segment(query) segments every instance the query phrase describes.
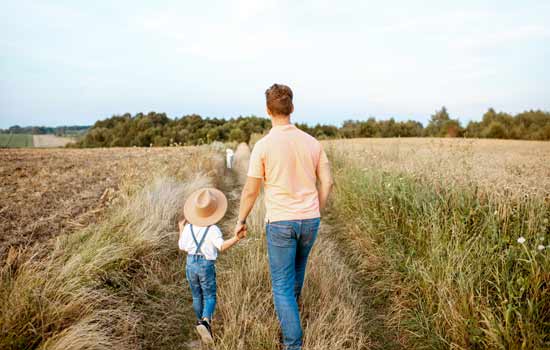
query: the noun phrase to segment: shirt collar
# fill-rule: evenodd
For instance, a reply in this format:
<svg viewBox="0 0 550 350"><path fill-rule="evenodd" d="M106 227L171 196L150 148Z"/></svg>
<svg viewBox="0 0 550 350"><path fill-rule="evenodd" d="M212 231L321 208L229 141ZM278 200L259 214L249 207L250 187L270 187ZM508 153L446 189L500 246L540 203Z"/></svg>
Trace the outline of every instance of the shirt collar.
<svg viewBox="0 0 550 350"><path fill-rule="evenodd" d="M290 130L295 128L297 127L293 124L289 124L285 125L273 126L270 131L270 132L274 132L285 131Z"/></svg>

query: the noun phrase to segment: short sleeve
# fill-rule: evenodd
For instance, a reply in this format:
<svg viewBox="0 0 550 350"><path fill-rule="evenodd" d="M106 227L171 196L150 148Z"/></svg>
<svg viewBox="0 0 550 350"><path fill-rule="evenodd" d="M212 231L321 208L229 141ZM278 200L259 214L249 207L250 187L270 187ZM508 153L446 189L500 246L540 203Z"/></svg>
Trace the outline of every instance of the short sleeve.
<svg viewBox="0 0 550 350"><path fill-rule="evenodd" d="M329 164L329 161L327 156L322 146L321 145L320 152L320 156L318 166L318 168L327 164Z"/></svg>
<svg viewBox="0 0 550 350"><path fill-rule="evenodd" d="M189 224L186 224L183 229L180 233L178 241L178 246L180 250L185 250L185 242L184 238L186 234L190 234L188 232L188 228Z"/></svg>
<svg viewBox="0 0 550 350"><path fill-rule="evenodd" d="M210 228L211 232L209 232L210 239L213 245L219 250L221 250L221 248L224 242L223 236L221 231L218 226L213 226Z"/></svg>
<svg viewBox="0 0 550 350"><path fill-rule="evenodd" d="M265 178L265 168L263 152L261 145L258 142L252 151L250 158L248 171L247 176L257 178L261 178L261 179Z"/></svg>

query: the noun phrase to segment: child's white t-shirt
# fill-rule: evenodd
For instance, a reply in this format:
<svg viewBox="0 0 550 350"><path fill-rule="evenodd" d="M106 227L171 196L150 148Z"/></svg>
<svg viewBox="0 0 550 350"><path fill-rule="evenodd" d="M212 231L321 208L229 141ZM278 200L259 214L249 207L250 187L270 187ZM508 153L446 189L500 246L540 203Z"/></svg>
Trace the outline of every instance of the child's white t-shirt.
<svg viewBox="0 0 550 350"><path fill-rule="evenodd" d="M201 250L207 260L216 260L218 253L224 241L222 233L219 227L215 225L210 226L206 237L201 247L200 251L196 251L197 245L193 239L191 231L191 224L186 224L183 229L183 233L180 233L180 237L178 243L179 249L185 251L189 254L201 254ZM193 225L193 229L197 242L200 243L206 231L206 227L204 227Z"/></svg>

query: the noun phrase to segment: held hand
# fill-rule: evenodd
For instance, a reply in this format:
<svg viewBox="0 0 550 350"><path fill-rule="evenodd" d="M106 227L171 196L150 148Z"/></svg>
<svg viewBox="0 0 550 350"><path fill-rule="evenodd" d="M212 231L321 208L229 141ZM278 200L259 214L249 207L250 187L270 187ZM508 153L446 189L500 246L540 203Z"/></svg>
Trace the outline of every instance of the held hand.
<svg viewBox="0 0 550 350"><path fill-rule="evenodd" d="M234 235L240 239L246 237L246 224L243 224L239 222L236 226L234 231Z"/></svg>
<svg viewBox="0 0 550 350"><path fill-rule="evenodd" d="M237 233L237 238L240 240L246 238L247 234L247 231L246 224L243 229Z"/></svg>

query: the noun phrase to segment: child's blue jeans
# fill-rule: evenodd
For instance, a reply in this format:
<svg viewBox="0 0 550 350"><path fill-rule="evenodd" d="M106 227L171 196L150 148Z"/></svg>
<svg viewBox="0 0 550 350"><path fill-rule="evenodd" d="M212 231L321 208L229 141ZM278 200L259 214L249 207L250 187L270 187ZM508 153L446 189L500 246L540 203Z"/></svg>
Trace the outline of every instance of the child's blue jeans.
<svg viewBox="0 0 550 350"><path fill-rule="evenodd" d="M266 227L269 261L275 308L279 319L283 336L284 350L300 350L302 345L302 331L298 306L298 302L303 285L308 257L316 239L320 223L320 218L313 219L270 222Z"/></svg>
<svg viewBox="0 0 550 350"><path fill-rule="evenodd" d="M207 318L211 321L216 305L216 280L215 261L206 259L201 255L190 255L187 256L186 267L186 276L190 286L192 294L194 311L198 319Z"/></svg>

